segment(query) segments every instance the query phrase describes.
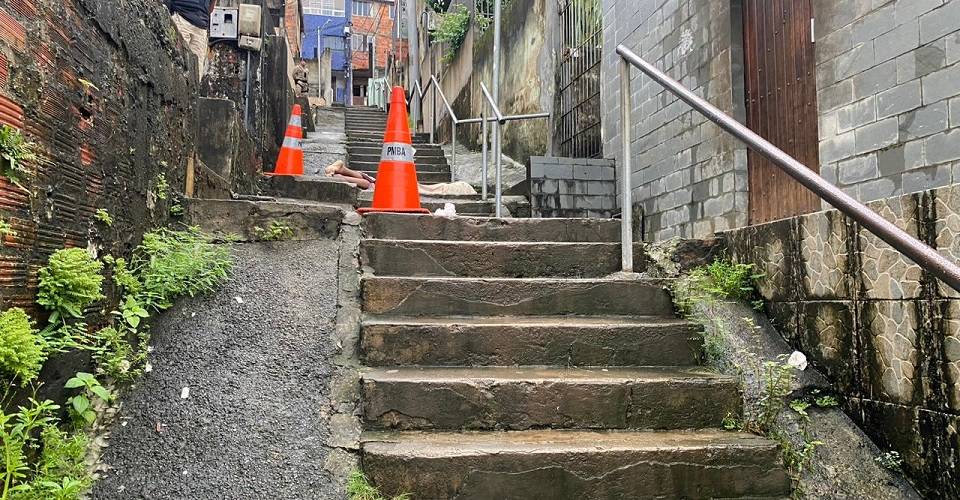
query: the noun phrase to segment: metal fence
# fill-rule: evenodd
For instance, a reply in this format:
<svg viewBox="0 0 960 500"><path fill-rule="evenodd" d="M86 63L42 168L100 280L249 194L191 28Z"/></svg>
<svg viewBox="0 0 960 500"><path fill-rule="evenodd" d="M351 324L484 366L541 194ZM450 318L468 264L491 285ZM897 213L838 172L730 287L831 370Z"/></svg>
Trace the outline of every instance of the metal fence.
<svg viewBox="0 0 960 500"><path fill-rule="evenodd" d="M561 0L560 17L561 36L560 41L560 59L557 78L558 86L558 110L556 128L556 136L561 156L586 158L599 157L602 153L600 109L600 68L602 44L602 18L599 0Z"/></svg>

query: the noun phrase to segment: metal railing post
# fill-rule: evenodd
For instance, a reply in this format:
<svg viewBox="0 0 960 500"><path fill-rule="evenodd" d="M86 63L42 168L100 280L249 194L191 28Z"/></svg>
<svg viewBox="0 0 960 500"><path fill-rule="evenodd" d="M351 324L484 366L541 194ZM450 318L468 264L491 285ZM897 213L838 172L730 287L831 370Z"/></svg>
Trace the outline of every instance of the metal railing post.
<svg viewBox="0 0 960 500"><path fill-rule="evenodd" d="M626 273L633 273L633 244L631 174L631 122L630 95L631 91L630 78L630 66L626 60L621 59L619 68L620 88L620 128L622 151L621 165L619 172L621 179L621 237L622 271Z"/></svg>
<svg viewBox="0 0 960 500"><path fill-rule="evenodd" d="M456 180L452 178L455 171L456 164L457 146L457 121L451 116L452 132L452 149L451 172L451 180Z"/></svg>
<svg viewBox="0 0 960 500"><path fill-rule="evenodd" d="M501 173L502 165L501 142L502 126L499 121L495 121L493 132L493 153L495 156L495 217L499 218L502 216L501 209L502 186L501 185Z"/></svg>
<svg viewBox="0 0 960 500"><path fill-rule="evenodd" d="M488 194L488 145L487 147L488 131L487 122L485 113L481 113L482 127L481 139L482 145L482 189L481 200L486 202Z"/></svg>
<svg viewBox="0 0 960 500"><path fill-rule="evenodd" d="M430 143L434 144L435 131L437 126L437 88L438 87L434 86L432 97L432 123L430 133ZM433 77L431 74L431 78Z"/></svg>

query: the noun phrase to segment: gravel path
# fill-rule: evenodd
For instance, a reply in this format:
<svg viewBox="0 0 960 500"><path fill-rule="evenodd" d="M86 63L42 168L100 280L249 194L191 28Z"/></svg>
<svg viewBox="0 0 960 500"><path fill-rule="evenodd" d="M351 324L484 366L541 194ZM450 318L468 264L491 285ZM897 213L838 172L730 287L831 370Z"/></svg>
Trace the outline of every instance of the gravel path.
<svg viewBox="0 0 960 500"><path fill-rule="evenodd" d="M111 468L95 486L92 499L148 498L153 499L302 499L343 497L343 493L322 465L330 452L326 445L330 407L328 382L331 372L337 296L337 241L309 241L234 245L235 264L234 278L216 294L183 301L154 321L151 361L153 369L126 393L102 461ZM188 399L180 399L183 387L190 387Z"/></svg>

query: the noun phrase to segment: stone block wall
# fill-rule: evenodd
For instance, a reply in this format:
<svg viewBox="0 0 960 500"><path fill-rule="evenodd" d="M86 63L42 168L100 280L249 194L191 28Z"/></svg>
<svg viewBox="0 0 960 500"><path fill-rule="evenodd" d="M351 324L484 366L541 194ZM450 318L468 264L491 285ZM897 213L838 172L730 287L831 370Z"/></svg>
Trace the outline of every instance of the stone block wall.
<svg viewBox="0 0 960 500"><path fill-rule="evenodd" d="M960 36L960 0L902 0L837 2L833 0L814 0L817 23L816 62L817 66L821 175L863 202L960 182Z"/></svg>
<svg viewBox="0 0 960 500"><path fill-rule="evenodd" d="M756 264L765 275L758 286L767 303L767 313L793 347L802 351L829 378L843 398L844 409L883 450L896 450L902 455L907 473L930 498L960 498L960 363L960 293L934 279L882 241L834 209L723 233L732 260ZM914 236L935 247L954 262L960 261L960 184L871 202L870 207Z"/></svg>
<svg viewBox="0 0 960 500"><path fill-rule="evenodd" d="M637 70L633 70L631 81L632 182L634 202L642 208L644 240L653 241L676 237L703 237L715 232L742 226L747 224L747 159L745 147ZM621 160L619 58L614 49L621 43L727 113L742 119L745 107L742 72L734 71L741 66L742 17L736 0L603 0L603 59L601 69L601 109L605 157Z"/></svg>
<svg viewBox="0 0 960 500"><path fill-rule="evenodd" d="M596 218L611 218L617 211L616 167L612 160L583 159L534 156L530 158L529 167L530 199L533 217Z"/></svg>

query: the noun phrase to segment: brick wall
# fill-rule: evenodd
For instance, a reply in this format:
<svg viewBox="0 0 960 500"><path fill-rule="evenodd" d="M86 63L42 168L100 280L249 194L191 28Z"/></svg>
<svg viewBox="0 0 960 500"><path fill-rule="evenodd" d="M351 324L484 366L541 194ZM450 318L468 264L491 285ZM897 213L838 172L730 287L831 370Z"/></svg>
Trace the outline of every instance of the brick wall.
<svg viewBox="0 0 960 500"><path fill-rule="evenodd" d="M529 166L530 198L533 217L572 217L611 218L617 211L617 193L615 163L611 160L600 160L535 156L530 158Z"/></svg>
<svg viewBox="0 0 960 500"><path fill-rule="evenodd" d="M960 84L960 0L917 0L836 2L831 0L818 0L814 2L817 19L817 65L821 168L823 176L857 198L867 201L960 182Z"/></svg>
<svg viewBox="0 0 960 500"><path fill-rule="evenodd" d="M661 240L676 236L697 237L747 224L747 165L744 147L658 85L634 70L632 74L632 181L634 201L642 210L645 240ZM616 45L621 43L727 113L742 118L744 107L742 75L735 75L732 69L743 55L739 49L740 15L729 0L601 0L604 24L601 100L603 123L604 157L621 159L619 110L620 86Z"/></svg>
<svg viewBox="0 0 960 500"><path fill-rule="evenodd" d="M393 37L395 29L394 19L391 19L389 12L391 8L389 4L378 2L372 2L373 8L370 17L356 15L352 17L353 26L352 37L364 35L370 38L376 38L375 47L375 67L381 69L386 67L390 54L393 49ZM369 70L368 50L361 51L353 51L352 55L353 69L358 70Z"/></svg>
<svg viewBox="0 0 960 500"><path fill-rule="evenodd" d="M53 251L65 247L89 248L99 254L125 255L138 243L144 231L167 222L170 204L184 191L185 167L195 148L195 96L197 92L195 58L186 50L162 3L155 0L130 0L122 4L109 0L0 0L0 122L22 129L28 139L42 146L45 163L28 165L32 172L24 179L22 188L0 178L0 217L11 223L17 235L6 237L0 246L0 309L18 305L34 311L38 271ZM164 200L157 199L152 193L162 172L173 193ZM93 214L101 207L110 213L115 223L109 228L94 223Z"/></svg>
<svg viewBox="0 0 960 500"><path fill-rule="evenodd" d="M960 398L960 293L927 275L905 257L834 209L735 230L724 234L729 255L735 261L756 264L763 275L758 288L767 302L767 314L792 346L802 351L821 372L827 375L842 398L844 408L883 451L899 451L909 476L929 498L960 498ZM870 208L924 242L934 246L953 262L960 260L960 185L947 187L870 202Z"/></svg>

